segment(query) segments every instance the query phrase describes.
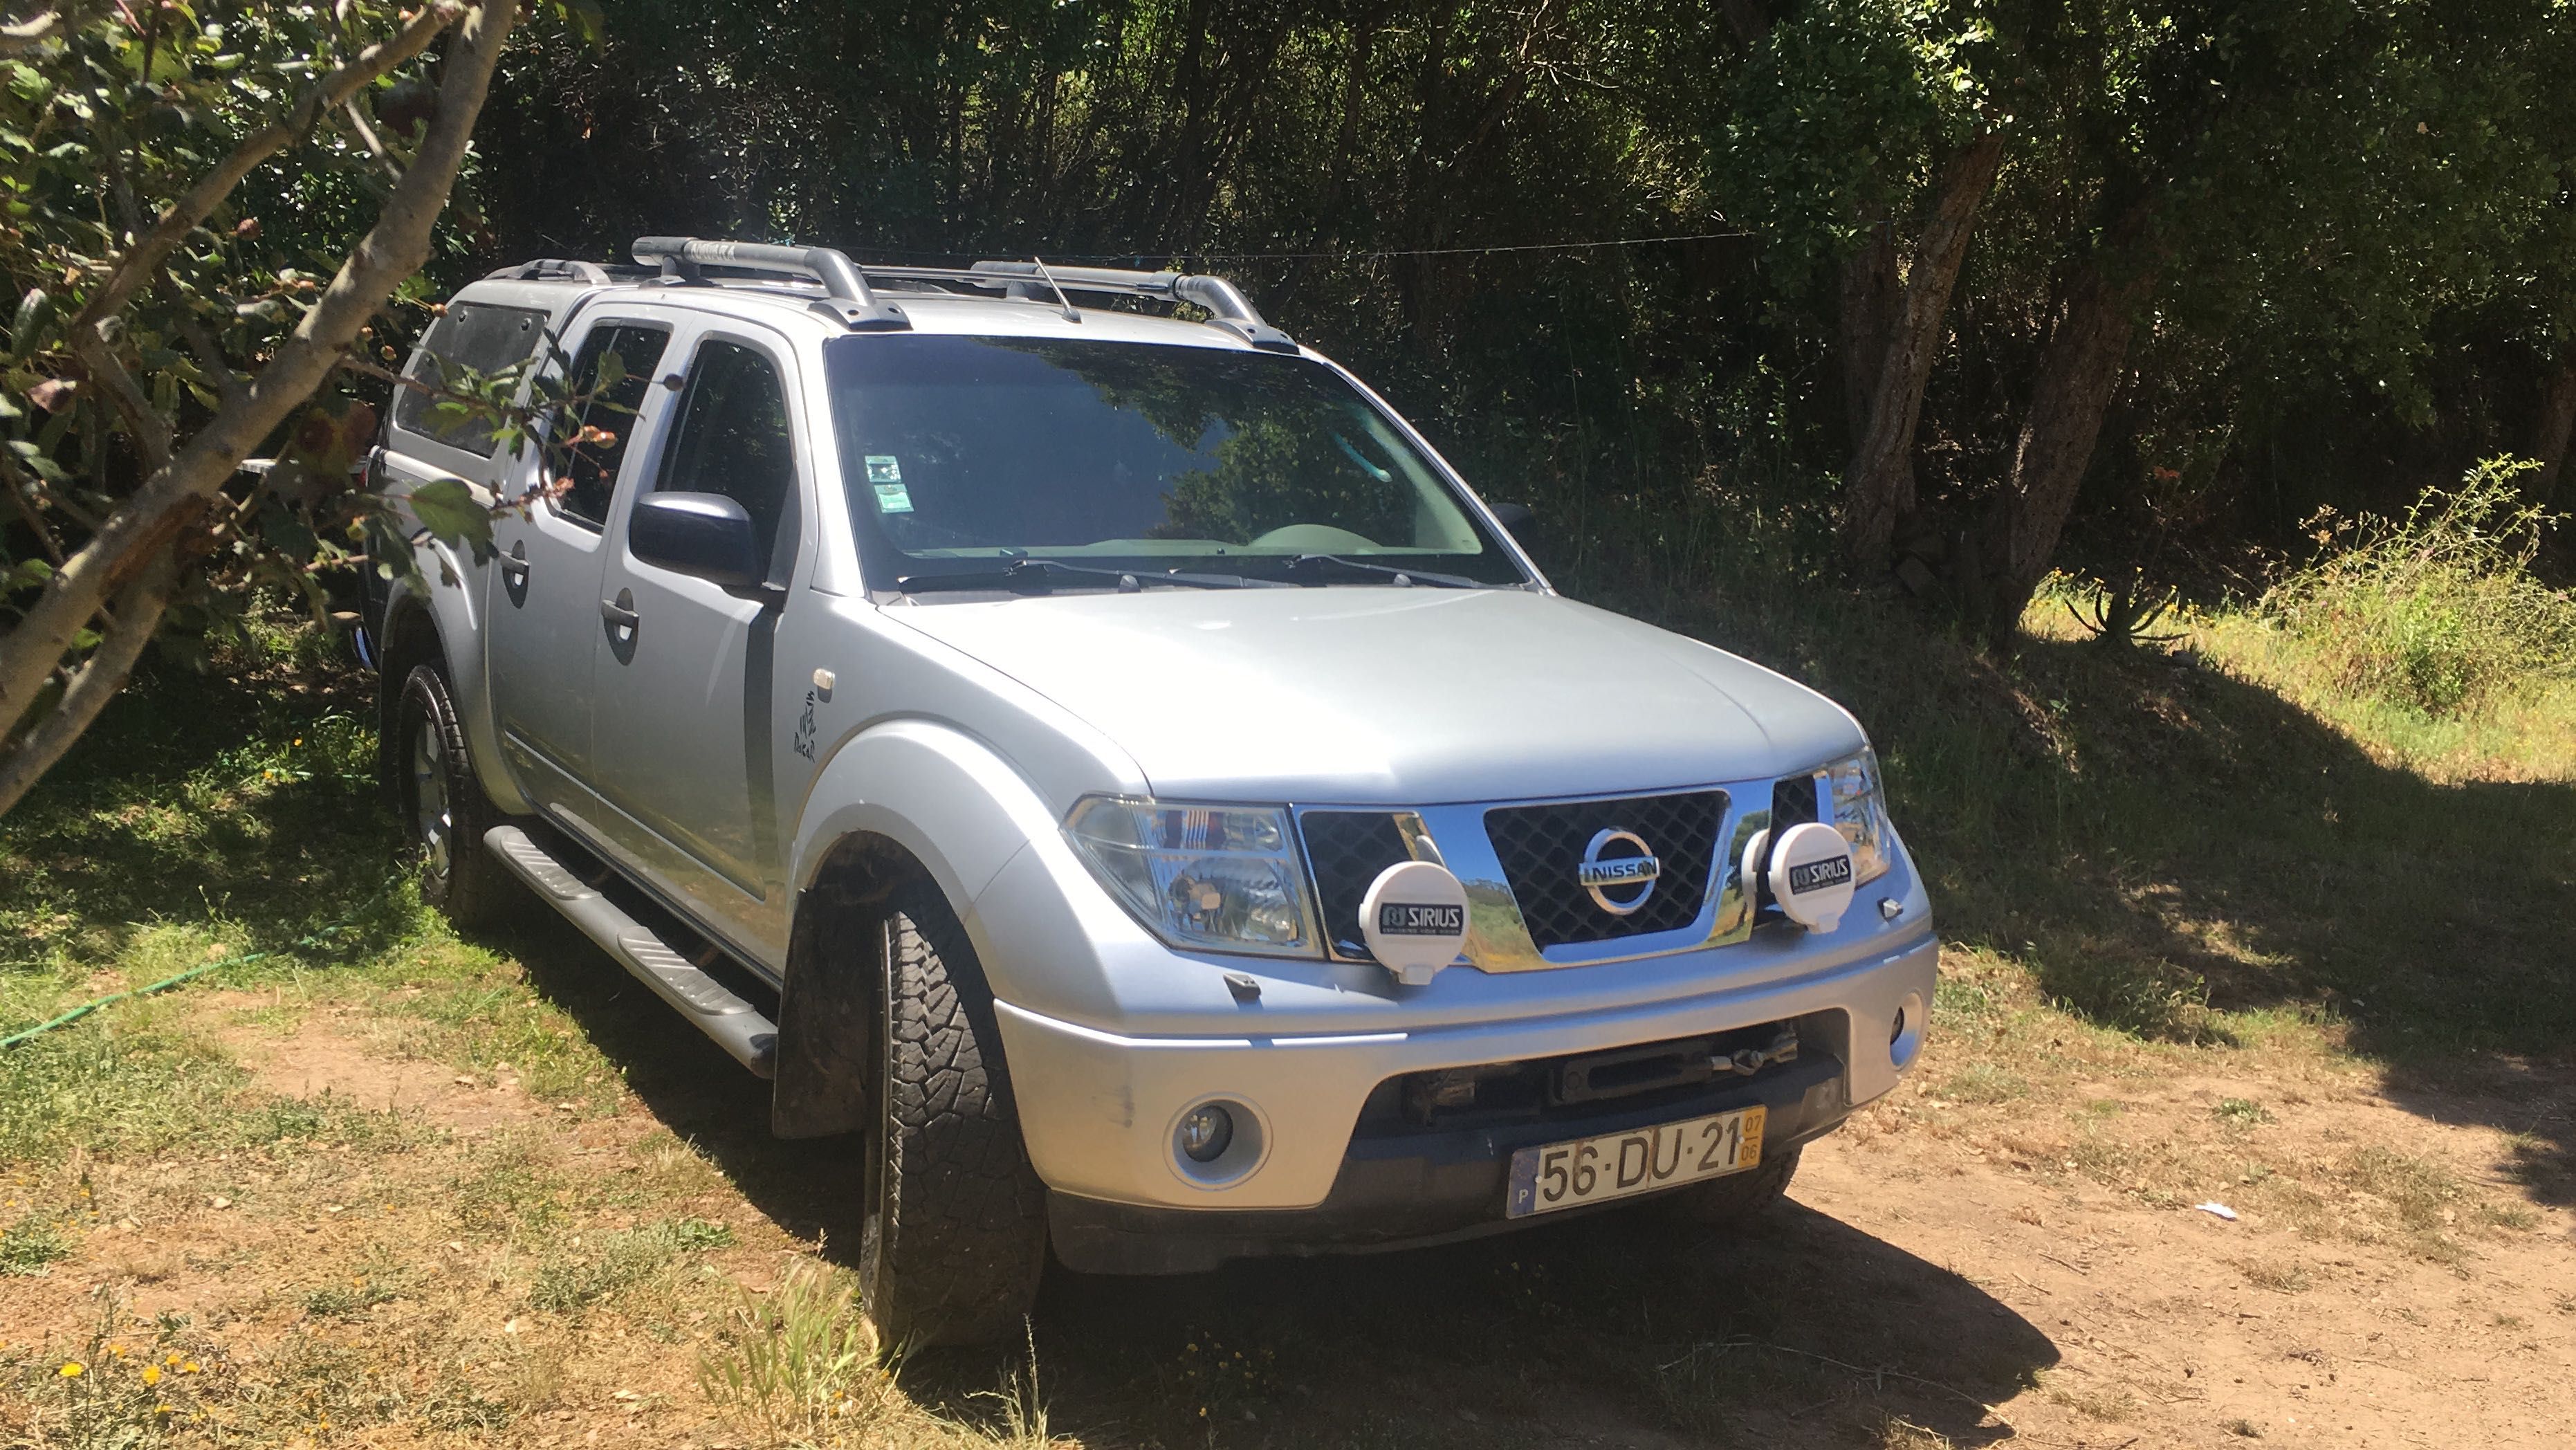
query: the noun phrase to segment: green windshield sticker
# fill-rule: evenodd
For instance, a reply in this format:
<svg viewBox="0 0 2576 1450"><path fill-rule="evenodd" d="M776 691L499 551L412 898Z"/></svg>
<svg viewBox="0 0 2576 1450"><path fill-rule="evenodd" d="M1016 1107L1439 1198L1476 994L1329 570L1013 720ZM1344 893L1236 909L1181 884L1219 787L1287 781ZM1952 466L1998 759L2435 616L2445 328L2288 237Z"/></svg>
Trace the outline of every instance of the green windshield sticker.
<svg viewBox="0 0 2576 1450"><path fill-rule="evenodd" d="M906 485L899 482L879 482L872 485L881 512L887 514L912 512L912 506ZM875 462L871 459L871 472Z"/></svg>
<svg viewBox="0 0 2576 1450"><path fill-rule="evenodd" d="M868 480L872 485L900 484L902 480L898 458L890 455L866 455L864 459Z"/></svg>

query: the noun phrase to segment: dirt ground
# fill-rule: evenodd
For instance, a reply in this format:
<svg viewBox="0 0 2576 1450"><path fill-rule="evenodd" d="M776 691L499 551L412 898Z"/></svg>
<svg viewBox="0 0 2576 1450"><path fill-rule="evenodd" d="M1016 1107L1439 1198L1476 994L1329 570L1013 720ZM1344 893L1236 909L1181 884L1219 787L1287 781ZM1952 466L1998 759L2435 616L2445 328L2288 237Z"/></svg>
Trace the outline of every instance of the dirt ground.
<svg viewBox="0 0 2576 1450"><path fill-rule="evenodd" d="M1050 1279L1025 1352L923 1356L896 1382L909 1410L857 1438L888 1446L975 1437L996 1423L995 1387L1035 1359L1046 1432L1088 1446L1919 1446L2027 1443L2097 1450L2267 1442L2329 1446L2565 1446L2576 1401L2576 1220L2557 1172L2576 1082L2525 1069L2424 1090L2375 1071L2295 1062L2241 1080L2142 1070L1987 1104L1934 1071L1808 1151L1789 1204L1744 1236L1697 1239L1624 1211L1450 1248L1386 1256L1243 1264L1213 1275L1161 1280ZM567 1102L532 1095L508 1062L468 1071L413 1055L383 1003L297 1009L210 991L183 1009L268 1092L377 1126L259 1148L91 1165L6 1186L10 1199L77 1193L80 1227L69 1255L34 1276L0 1277L0 1357L97 1356L96 1377L159 1355L170 1367L156 1413L272 1443L718 1446L758 1439L708 1404L697 1366L728 1317L855 1233L846 1156L762 1135L760 1088L674 1021L614 992L575 1013L626 1081ZM0 1444L71 1445L64 1418L35 1390L0 1402ZM611 1282L599 1267L653 1224L702 1226L649 1275ZM2334 1169L2386 1151L2431 1189ZM2225 1200L2234 1222L2192 1205Z"/></svg>

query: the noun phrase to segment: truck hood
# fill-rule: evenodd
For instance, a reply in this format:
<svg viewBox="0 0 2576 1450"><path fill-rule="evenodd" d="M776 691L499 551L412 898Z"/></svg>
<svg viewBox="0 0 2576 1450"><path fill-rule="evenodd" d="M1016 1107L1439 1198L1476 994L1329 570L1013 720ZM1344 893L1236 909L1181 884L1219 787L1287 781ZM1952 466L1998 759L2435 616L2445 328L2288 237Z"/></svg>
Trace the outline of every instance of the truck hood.
<svg viewBox="0 0 2576 1450"><path fill-rule="evenodd" d="M1762 778L1819 765L1864 743L1851 717L1815 692L1724 651L1594 607L1527 591L1359 587L1073 595L893 606L886 616L978 658L1088 722L1132 755L1159 798L1362 804L1429 804L1632 792Z"/></svg>

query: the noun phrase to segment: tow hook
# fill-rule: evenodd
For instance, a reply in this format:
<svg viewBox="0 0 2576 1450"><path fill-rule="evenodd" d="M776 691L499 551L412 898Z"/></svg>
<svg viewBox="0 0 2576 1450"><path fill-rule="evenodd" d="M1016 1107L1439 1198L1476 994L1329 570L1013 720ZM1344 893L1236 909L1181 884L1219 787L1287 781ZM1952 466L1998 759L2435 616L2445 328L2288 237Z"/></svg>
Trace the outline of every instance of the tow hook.
<svg viewBox="0 0 2576 1450"><path fill-rule="evenodd" d="M1741 1048L1730 1054L1712 1054L1711 1067L1717 1074L1750 1076L1757 1073L1767 1065L1794 1061L1798 1055L1799 1043L1795 1028L1783 1026L1765 1048Z"/></svg>

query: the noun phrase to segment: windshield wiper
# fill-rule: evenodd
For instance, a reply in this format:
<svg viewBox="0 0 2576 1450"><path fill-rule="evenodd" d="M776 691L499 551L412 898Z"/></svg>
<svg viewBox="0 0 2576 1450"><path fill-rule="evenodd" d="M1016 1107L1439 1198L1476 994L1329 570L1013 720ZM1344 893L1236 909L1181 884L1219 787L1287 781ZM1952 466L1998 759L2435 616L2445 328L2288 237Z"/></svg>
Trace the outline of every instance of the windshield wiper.
<svg viewBox="0 0 2576 1450"><path fill-rule="evenodd" d="M1316 566L1328 566L1375 577L1384 577L1403 583L1442 588L1488 588L1484 582L1463 576L1376 564L1332 554L1301 554L1287 562L1292 573Z"/></svg>
<svg viewBox="0 0 2576 1450"><path fill-rule="evenodd" d="M1120 592L1136 592L1149 585L1215 589L1274 586L1276 582L1251 579L1239 575L1121 570L1069 564L1054 560L1019 557L998 569L900 576L895 585L903 593L976 590L1007 590L1025 592L1048 592L1056 580L1103 581Z"/></svg>

